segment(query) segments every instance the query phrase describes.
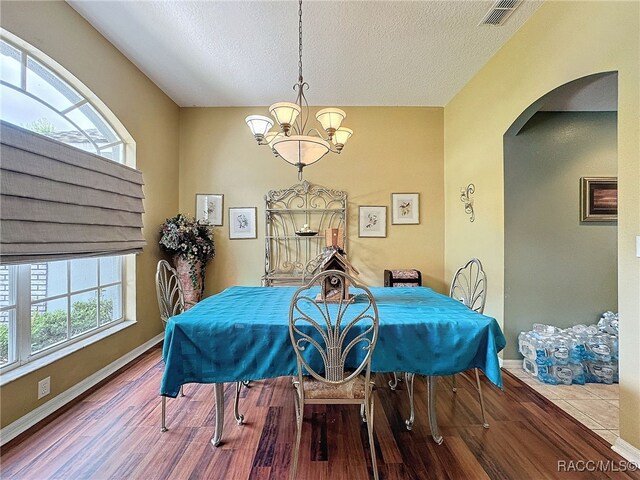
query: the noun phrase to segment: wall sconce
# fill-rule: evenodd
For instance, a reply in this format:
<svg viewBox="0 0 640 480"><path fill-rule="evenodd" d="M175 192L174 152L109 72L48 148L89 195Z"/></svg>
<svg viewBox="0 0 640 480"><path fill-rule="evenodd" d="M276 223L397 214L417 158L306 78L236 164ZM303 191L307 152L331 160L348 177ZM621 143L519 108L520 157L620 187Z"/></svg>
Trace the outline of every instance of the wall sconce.
<svg viewBox="0 0 640 480"><path fill-rule="evenodd" d="M475 192L475 188L474 184L470 184L465 188L461 188L460 200L464 203L464 212L470 215L470 222L474 222L475 216L473 205L473 200L470 196Z"/></svg>

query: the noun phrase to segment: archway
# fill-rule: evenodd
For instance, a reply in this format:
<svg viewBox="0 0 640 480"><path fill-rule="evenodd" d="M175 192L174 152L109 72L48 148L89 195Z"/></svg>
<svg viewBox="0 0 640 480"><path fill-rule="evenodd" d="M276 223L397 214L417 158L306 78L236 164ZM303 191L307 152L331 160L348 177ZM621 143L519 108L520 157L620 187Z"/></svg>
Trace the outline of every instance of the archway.
<svg viewBox="0 0 640 480"><path fill-rule="evenodd" d="M504 169L504 330L509 343L504 355L512 367L522 358L518 351L518 332L531 330L533 323L542 323L564 328L579 324L595 324L605 310L618 311L618 234L616 221L585 222L581 215L581 177L617 177L618 160L617 93L617 73L611 72L583 77L556 88L527 108L506 132L503 139ZM544 396L551 394L560 407L613 444L619 435L619 410L604 400L618 398L618 388L591 384L584 387L574 386L559 392L535 381L531 386Z"/></svg>
<svg viewBox="0 0 640 480"><path fill-rule="evenodd" d="M517 336L520 331L530 330L533 323L545 323L565 328L572 325L596 323L601 313L607 310L617 311L617 230L615 222L580 222L580 177L617 177L617 73L609 72L580 78L556 88L527 108L512 125L504 136L505 250L505 300L504 327L508 342L505 359L517 359Z"/></svg>

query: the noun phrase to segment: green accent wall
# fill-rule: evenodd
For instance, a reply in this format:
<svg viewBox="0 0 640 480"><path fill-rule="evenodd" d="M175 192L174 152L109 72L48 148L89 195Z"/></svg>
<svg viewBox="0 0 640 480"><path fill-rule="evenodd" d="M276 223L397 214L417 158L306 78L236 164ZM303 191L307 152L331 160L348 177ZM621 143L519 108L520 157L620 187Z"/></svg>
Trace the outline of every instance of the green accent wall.
<svg viewBox="0 0 640 480"><path fill-rule="evenodd" d="M596 323L604 310L617 310L617 225L613 223L580 223L580 178L587 176L616 176L617 162L617 112L539 112L532 117L517 135L504 137L505 221L505 277L504 329L507 340L504 359L522 358L517 351L518 332L530 330L533 323L545 323L565 328L572 325Z"/></svg>

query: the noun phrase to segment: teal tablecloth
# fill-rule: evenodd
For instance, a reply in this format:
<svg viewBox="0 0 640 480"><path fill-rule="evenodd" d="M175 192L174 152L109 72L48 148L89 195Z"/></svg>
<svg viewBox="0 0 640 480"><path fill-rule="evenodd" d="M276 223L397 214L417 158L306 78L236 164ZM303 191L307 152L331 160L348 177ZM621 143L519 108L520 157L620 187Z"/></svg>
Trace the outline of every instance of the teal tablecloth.
<svg viewBox="0 0 640 480"><path fill-rule="evenodd" d="M170 319L166 327L163 355L165 365L160 394L173 397L177 396L181 384L189 383L214 383L271 378L297 374L295 354L289 338L288 323L289 305L296 287L231 287L216 295L206 298L186 312ZM371 288L379 310L379 337L372 360L372 370L378 372L412 372L425 375L448 375L476 367L480 368L495 385L503 387L497 354L506 344L504 336L495 319L474 312L459 302L424 287L411 288Z"/></svg>

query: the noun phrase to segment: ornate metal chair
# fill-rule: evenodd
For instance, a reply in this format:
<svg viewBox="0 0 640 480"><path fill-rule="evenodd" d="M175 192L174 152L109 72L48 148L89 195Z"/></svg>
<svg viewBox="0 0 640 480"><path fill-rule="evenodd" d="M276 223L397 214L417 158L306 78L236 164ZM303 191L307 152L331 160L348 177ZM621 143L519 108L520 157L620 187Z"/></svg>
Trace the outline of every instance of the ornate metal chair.
<svg viewBox="0 0 640 480"><path fill-rule="evenodd" d="M480 260L476 258L472 258L463 266L458 269L454 275L450 288L449 296L461 302L469 308L479 313L483 313L486 299L486 295L487 279ZM474 368L476 380L476 389L478 393L481 410L483 425L484 428L489 428L485 414L485 408L478 369ZM456 376L453 374L453 391L457 392Z"/></svg>
<svg viewBox="0 0 640 480"><path fill-rule="evenodd" d="M463 266L458 269L455 273L450 286L449 296L461 302L469 308L479 313L483 313L486 297L486 287L487 283L486 276L481 263L477 258L472 258ZM405 421L407 430L411 430L415 419L414 398L414 394L413 387L415 375L412 373L405 373L405 380L407 387L410 405L410 417ZM481 409L483 428L489 428L485 414L485 409L478 369L475 367L476 385L476 389L478 393ZM394 380L389 382L391 389L395 391L399 379L394 371ZM452 375L453 391L457 392L456 376Z"/></svg>
<svg viewBox="0 0 640 480"><path fill-rule="evenodd" d="M179 281L176 270L165 260L160 260L157 265L156 273L155 277L157 298L160 312L160 317L165 328L170 317L180 314L184 312L184 297L182 287ZM236 393L234 405L234 414L236 421L241 425L244 421L244 416L238 412L240 390L243 382L236 383ZM161 431L164 432L168 430L166 426L166 397L161 395ZM183 385L180 389L181 396L184 396Z"/></svg>
<svg viewBox="0 0 640 480"><path fill-rule="evenodd" d="M314 276L307 285L298 289L292 297L289 314L289 329L291 341L297 357L298 374L293 381L295 389L295 408L297 429L290 474L291 480L296 478L305 404L353 404L361 406L361 414L367 425L374 478L378 479L373 433L374 393L374 384L371 380L371 357L377 341L379 321L377 306L371 292L365 287L360 285L349 275L341 271L327 270ZM349 287L357 289L355 296L348 293ZM348 370L347 366L353 366L355 370Z"/></svg>

